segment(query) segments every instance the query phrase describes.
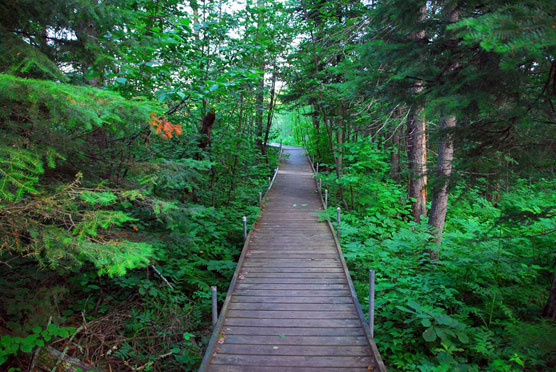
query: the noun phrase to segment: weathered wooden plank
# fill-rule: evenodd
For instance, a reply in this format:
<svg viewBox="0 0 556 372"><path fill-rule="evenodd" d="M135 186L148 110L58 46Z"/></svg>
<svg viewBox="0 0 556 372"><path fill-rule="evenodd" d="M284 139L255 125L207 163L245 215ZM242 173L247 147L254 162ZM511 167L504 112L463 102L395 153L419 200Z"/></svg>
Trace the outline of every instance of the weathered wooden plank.
<svg viewBox="0 0 556 372"><path fill-rule="evenodd" d="M271 231L267 231L261 230L252 235L251 241L256 241L262 238L270 239L274 241L287 241L289 240L306 241L312 240L316 242L327 243L331 242L320 232L296 231L281 232Z"/></svg>
<svg viewBox="0 0 556 372"><path fill-rule="evenodd" d="M297 269L293 271L289 270L282 270L270 269L266 270L259 268L253 268L249 270L243 268L242 273L246 276L248 275L252 277L267 278L320 278L324 279L329 278L346 278L345 274L342 270L338 271L334 268L329 268L330 271L302 270ZM284 275L285 272L288 275Z"/></svg>
<svg viewBox="0 0 556 372"><path fill-rule="evenodd" d="M250 256L245 259L244 267L259 265L262 266L278 267L274 265L278 265L286 267L288 265L307 265L304 267L334 267L340 263L338 259L330 258L318 259L320 258L276 258L270 259L258 258Z"/></svg>
<svg viewBox="0 0 556 372"><path fill-rule="evenodd" d="M332 248L336 248L333 243L327 240L313 238L301 239L301 237L293 238L295 237L282 236L280 237L276 236L272 237L268 236L264 237L260 236L250 240L250 248L259 247L263 247L267 249L274 249L278 248L287 249L294 249L305 248L309 249Z"/></svg>
<svg viewBox="0 0 556 372"><path fill-rule="evenodd" d="M242 295L235 293L232 297L232 302L255 302L262 303L260 302L273 303L312 303L316 304L323 303L353 303L353 299L349 296L345 295L341 296L294 296L288 295L284 296L270 295L262 296Z"/></svg>
<svg viewBox="0 0 556 372"><path fill-rule="evenodd" d="M375 364L374 359L370 357L356 356L348 356L344 357L340 356L271 356L249 355L239 355L217 354L213 356L212 363L217 364L243 365L260 366L287 367L355 367L371 366Z"/></svg>
<svg viewBox="0 0 556 372"><path fill-rule="evenodd" d="M247 258L245 263L262 263L260 264L275 263L315 263L334 264L339 263L339 258L327 258L323 259L315 258L283 258L265 259L253 257Z"/></svg>
<svg viewBox="0 0 556 372"><path fill-rule="evenodd" d="M259 229L274 229L283 227L290 229L312 229L317 228L322 230L326 232L327 227L325 221L312 220L308 221L304 219L293 220L289 219L284 219L280 220L275 218L276 219L262 219L256 224Z"/></svg>
<svg viewBox="0 0 556 372"><path fill-rule="evenodd" d="M282 311L274 311L266 310L262 311L244 310L228 310L227 315L230 318L247 318L270 319L357 319L357 315L354 310L348 311L294 311L290 310Z"/></svg>
<svg viewBox="0 0 556 372"><path fill-rule="evenodd" d="M369 372L368 367L353 367L349 368L341 367L333 367L329 368L323 367L286 367L282 366L276 367L256 366L234 365L215 365L211 367L211 371L216 372Z"/></svg>
<svg viewBox="0 0 556 372"><path fill-rule="evenodd" d="M306 244L308 245L300 244L291 244L287 245L283 244L278 244L270 246L267 244L258 243L256 244L253 243L249 245L251 250L270 250L284 252L305 252L309 253L316 252L336 252L336 248L329 244Z"/></svg>
<svg viewBox="0 0 556 372"><path fill-rule="evenodd" d="M328 346L312 346L298 345L294 346L282 345L257 345L251 344L247 345L241 344L229 344L225 342L217 348L217 352L221 354L242 355L256 355L275 356L276 355L287 356L366 356L370 355L370 346L344 346L340 345Z"/></svg>
<svg viewBox="0 0 556 372"><path fill-rule="evenodd" d="M342 267L305 267L301 266L297 267L262 267L254 266L252 267L244 267L244 271L246 271L249 273L261 272L266 273L285 273L283 274L292 273L320 273L324 274L337 273L344 273ZM283 275L289 277L289 275Z"/></svg>
<svg viewBox="0 0 556 372"><path fill-rule="evenodd" d="M363 329L359 328L333 328L311 327L261 327L239 326L233 326L229 325L223 327L222 332L225 335L242 335L265 336L276 336L286 338L290 336L331 337L364 337Z"/></svg>
<svg viewBox="0 0 556 372"><path fill-rule="evenodd" d="M236 285L236 289L249 289L264 290L268 289L275 290L318 290L341 289L348 289L347 283L341 284L320 284L298 283L274 284L248 283L242 280Z"/></svg>
<svg viewBox="0 0 556 372"><path fill-rule="evenodd" d="M278 252L273 253L265 253L251 252L246 256L248 257L260 259L282 259L286 258L293 259L334 259L338 255L334 253L311 253L299 254L284 252Z"/></svg>
<svg viewBox="0 0 556 372"><path fill-rule="evenodd" d="M224 324L226 326L264 327L309 327L332 328L360 328L361 326L359 319L270 319L248 318L236 318L226 317Z"/></svg>
<svg viewBox="0 0 556 372"><path fill-rule="evenodd" d="M252 277L246 274L237 284L317 284L326 285L339 284L343 284L347 285L347 281L343 278L340 277L335 279L311 278L288 278L278 277L274 278L260 277Z"/></svg>
<svg viewBox="0 0 556 372"><path fill-rule="evenodd" d="M350 295L348 290L254 290L256 289L250 290L236 289L233 295L240 296L251 296L255 297L259 296L268 297L266 296L275 297L325 297L342 297Z"/></svg>
<svg viewBox="0 0 556 372"><path fill-rule="evenodd" d="M231 302L229 306L229 310L264 310L279 311L283 310L294 311L318 311L322 312L331 311L353 311L353 305L340 303L338 304L327 303L323 304L303 303L272 303L260 302L256 303L248 302Z"/></svg>
<svg viewBox="0 0 556 372"><path fill-rule="evenodd" d="M277 335L257 336L229 335L225 337L225 344L268 345L295 345L318 346L349 345L367 346L367 339L363 336L293 336Z"/></svg>
<svg viewBox="0 0 556 372"><path fill-rule="evenodd" d="M326 279L334 279L341 278L345 279L345 274L341 271L330 272L300 271L296 271L286 272L287 275L284 275L284 271L272 271L250 270L243 270L241 274L245 277L258 278L287 278L296 279L303 278Z"/></svg>
<svg viewBox="0 0 556 372"><path fill-rule="evenodd" d="M287 247L279 246L277 247L251 247L248 252L248 254L260 256L261 255L292 255L292 257L305 257L310 258L314 256L324 256L333 258L337 258L338 254L333 247L317 247L311 248L299 246L300 247Z"/></svg>
<svg viewBox="0 0 556 372"><path fill-rule="evenodd" d="M341 271L341 264L338 262L320 262L314 261L284 262L259 262L246 259L243 267L248 270L252 270L252 268L258 268L262 269L273 268L293 268L304 269L317 268L325 271L330 268L339 268Z"/></svg>

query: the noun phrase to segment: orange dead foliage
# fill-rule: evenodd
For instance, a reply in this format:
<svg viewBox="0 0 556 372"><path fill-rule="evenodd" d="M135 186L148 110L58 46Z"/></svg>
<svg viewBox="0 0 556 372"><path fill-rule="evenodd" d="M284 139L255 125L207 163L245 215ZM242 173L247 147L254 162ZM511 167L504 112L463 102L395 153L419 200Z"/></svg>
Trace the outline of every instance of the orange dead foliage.
<svg viewBox="0 0 556 372"><path fill-rule="evenodd" d="M171 139L174 135L177 136L183 134L183 130L180 124L177 125L170 122L163 116L159 116L154 112L150 114L150 124L157 134L160 134L163 139Z"/></svg>

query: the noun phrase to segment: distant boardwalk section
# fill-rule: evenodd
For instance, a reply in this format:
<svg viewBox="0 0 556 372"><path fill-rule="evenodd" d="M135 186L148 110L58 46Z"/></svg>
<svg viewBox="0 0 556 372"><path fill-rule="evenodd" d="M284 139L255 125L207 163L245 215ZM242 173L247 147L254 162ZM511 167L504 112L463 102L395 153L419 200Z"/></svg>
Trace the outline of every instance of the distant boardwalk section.
<svg viewBox="0 0 556 372"><path fill-rule="evenodd" d="M333 234L327 222L319 222L316 211L323 209L311 168L302 148L288 147L274 183L268 195L262 215L243 250L214 334L209 344L200 371L231 372L370 371L386 371L367 327L355 295L349 275Z"/></svg>

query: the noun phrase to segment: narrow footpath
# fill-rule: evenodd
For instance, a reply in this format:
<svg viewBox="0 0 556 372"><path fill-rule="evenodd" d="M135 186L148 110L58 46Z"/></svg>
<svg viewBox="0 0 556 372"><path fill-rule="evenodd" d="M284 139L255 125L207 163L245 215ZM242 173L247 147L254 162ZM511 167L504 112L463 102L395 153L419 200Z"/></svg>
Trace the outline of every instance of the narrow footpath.
<svg viewBox="0 0 556 372"><path fill-rule="evenodd" d="M268 193L261 218L250 235L241 257L212 339L209 345L200 371L227 372L238 372L363 371L382 371L386 370L366 325L337 242L328 222L319 222L317 212L323 208L311 167L302 148L286 147L274 184Z"/></svg>

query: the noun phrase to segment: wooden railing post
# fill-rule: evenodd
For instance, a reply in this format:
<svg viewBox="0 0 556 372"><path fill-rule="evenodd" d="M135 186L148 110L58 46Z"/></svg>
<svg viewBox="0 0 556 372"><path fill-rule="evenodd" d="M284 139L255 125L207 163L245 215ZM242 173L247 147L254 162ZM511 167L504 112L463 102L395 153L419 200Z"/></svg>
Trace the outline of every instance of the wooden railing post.
<svg viewBox="0 0 556 372"><path fill-rule="evenodd" d="M243 219L243 225L244 239L244 243L247 239L247 220L246 216L243 216L242 221Z"/></svg>
<svg viewBox="0 0 556 372"><path fill-rule="evenodd" d="M375 299L375 272L372 268L369 272L369 326L370 330L371 338L374 338L374 327Z"/></svg>
<svg viewBox="0 0 556 372"><path fill-rule="evenodd" d="M215 328L218 318L217 299L217 287L215 286L211 286L212 309L212 325L213 329Z"/></svg>
<svg viewBox="0 0 556 372"><path fill-rule="evenodd" d="M337 236L339 243L340 241L340 233L341 215L341 208L339 207L337 207Z"/></svg>

